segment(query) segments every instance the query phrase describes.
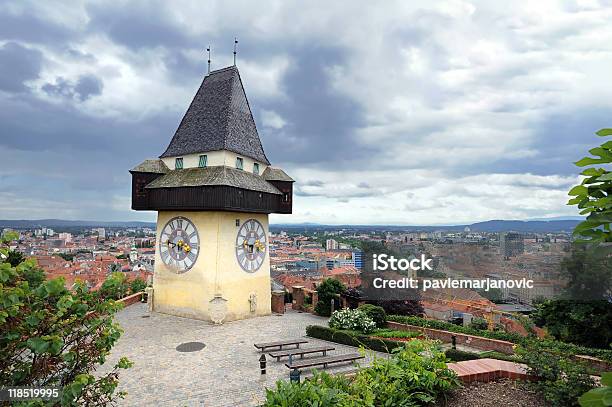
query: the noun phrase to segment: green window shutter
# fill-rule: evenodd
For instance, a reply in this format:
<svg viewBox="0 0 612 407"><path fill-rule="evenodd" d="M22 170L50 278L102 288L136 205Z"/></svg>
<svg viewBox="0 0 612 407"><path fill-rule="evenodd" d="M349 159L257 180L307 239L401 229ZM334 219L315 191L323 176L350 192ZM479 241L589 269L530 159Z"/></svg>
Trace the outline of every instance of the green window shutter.
<svg viewBox="0 0 612 407"><path fill-rule="evenodd" d="M243 170L243 159L241 157L237 157L236 160L236 168L242 170Z"/></svg>
<svg viewBox="0 0 612 407"><path fill-rule="evenodd" d="M206 168L207 166L207 155L200 155L199 162L199 167L202 168Z"/></svg>
<svg viewBox="0 0 612 407"><path fill-rule="evenodd" d="M176 158L175 161L175 169L183 169L183 159L182 157L180 158Z"/></svg>
<svg viewBox="0 0 612 407"><path fill-rule="evenodd" d="M258 163L254 163L253 168L253 172L255 175L259 175L259 165Z"/></svg>

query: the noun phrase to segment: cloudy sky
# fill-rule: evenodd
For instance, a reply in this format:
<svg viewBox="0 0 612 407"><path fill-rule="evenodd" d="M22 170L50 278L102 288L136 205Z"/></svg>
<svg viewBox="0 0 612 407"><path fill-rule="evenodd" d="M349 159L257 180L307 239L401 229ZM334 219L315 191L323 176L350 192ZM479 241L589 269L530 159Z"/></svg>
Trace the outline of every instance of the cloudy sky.
<svg viewBox="0 0 612 407"><path fill-rule="evenodd" d="M154 220L155 213L130 211L130 168L144 159L163 153L206 70L205 46L213 46L212 69L231 64L233 36L239 39L238 64L268 159L297 179L294 215L272 216L273 223L305 222L371 224L448 224L494 219L519 219L576 215L575 208L566 206L566 192L577 180L577 168L572 164L599 141L593 132L612 123L612 4L594 1L530 2L408 1L170 1L89 2L3 1L0 5L0 219L54 218L112 220Z"/></svg>

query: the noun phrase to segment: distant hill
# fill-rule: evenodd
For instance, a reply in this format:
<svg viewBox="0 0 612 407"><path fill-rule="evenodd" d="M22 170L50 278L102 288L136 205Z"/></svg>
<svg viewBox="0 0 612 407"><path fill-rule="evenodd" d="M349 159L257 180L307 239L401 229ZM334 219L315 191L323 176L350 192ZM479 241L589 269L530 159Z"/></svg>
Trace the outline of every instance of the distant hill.
<svg viewBox="0 0 612 407"><path fill-rule="evenodd" d="M155 228L156 224L152 222L130 221L125 222L119 221L72 220L50 219L40 219L36 220L0 220L0 228L30 229L38 227L61 228L92 227L112 227L135 228L142 227Z"/></svg>
<svg viewBox="0 0 612 407"><path fill-rule="evenodd" d="M540 233L551 232L571 232L574 228L581 220L573 220L539 220L535 221L513 220L492 220L488 221L462 225L439 225L435 226L421 225L417 226L411 225L330 225L306 223L298 224L273 224L269 226L274 232L282 229L291 230L304 230L315 231L329 229L337 230L342 229L347 229L359 231L385 230L390 231L423 231L427 232L436 231L463 231L467 225L471 231L478 232L505 232L509 231L524 232L536 232Z"/></svg>
<svg viewBox="0 0 612 407"><path fill-rule="evenodd" d="M491 232L502 232L507 231L528 232L571 232L580 221L581 220L561 220L539 221L502 220L492 220L468 225L472 231Z"/></svg>
<svg viewBox="0 0 612 407"><path fill-rule="evenodd" d="M291 230L332 230L345 229L368 231L377 230L400 231L434 231L438 230L455 231L463 231L467 225L473 232L503 232L507 231L528 232L571 232L580 220L569 219L567 220L493 220L464 225L431 226L389 225L329 225L312 223L292 224L271 224L270 227L274 232L282 229ZM39 227L62 228L101 227L139 228L146 227L154 229L157 225L152 222L130 221L109 221L46 219L39 219L37 220L0 220L0 228L30 229Z"/></svg>

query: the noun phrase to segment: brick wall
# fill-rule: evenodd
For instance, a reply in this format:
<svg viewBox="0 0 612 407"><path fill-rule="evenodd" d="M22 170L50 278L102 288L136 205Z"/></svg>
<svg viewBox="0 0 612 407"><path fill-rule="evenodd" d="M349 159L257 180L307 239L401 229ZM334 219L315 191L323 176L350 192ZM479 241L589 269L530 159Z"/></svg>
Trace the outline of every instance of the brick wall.
<svg viewBox="0 0 612 407"><path fill-rule="evenodd" d="M145 292L140 292L128 296L121 299L116 302L123 303L126 307L128 306L141 301L142 296Z"/></svg>
<svg viewBox="0 0 612 407"><path fill-rule="evenodd" d="M398 330L422 332L426 336L432 339L436 339L449 344L452 340L452 336L456 336L456 343L459 344L487 351L495 351L510 355L514 353L513 344L512 342L485 338L476 336L458 333L447 331L421 327L393 322L388 321L387 325L389 328Z"/></svg>
<svg viewBox="0 0 612 407"><path fill-rule="evenodd" d="M285 312L285 296L283 291L274 291L270 294L272 295L271 302L271 306L272 312L282 314Z"/></svg>

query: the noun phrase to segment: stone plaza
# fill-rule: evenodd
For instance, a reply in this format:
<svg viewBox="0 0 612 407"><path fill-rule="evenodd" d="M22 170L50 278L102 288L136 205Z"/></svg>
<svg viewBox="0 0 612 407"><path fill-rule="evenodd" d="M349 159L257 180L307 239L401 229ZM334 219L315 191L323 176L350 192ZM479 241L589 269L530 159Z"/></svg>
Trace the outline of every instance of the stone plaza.
<svg viewBox="0 0 612 407"><path fill-rule="evenodd" d="M124 308L115 318L125 332L115 346L109 359L100 372L111 366L123 355L135 363L131 369L121 371L119 390L128 391L128 396L118 404L125 406L259 406L265 401L265 389L275 387L276 380L289 380L289 370L285 365L286 357L279 362L267 356L267 375L260 375L259 360L261 353L252 345L256 343L303 338L310 342L303 347L330 345L336 349L328 354L338 355L358 352L357 348L306 337L306 325L327 325L327 318L289 310L284 314L275 314L216 325L204 321L173 316L148 311L146 304L137 303ZM191 352L179 352L176 347L187 342L201 342L206 345L202 350ZM332 373L356 370L355 364L340 364L325 370ZM384 355L369 352L360 364L367 365L372 357Z"/></svg>

